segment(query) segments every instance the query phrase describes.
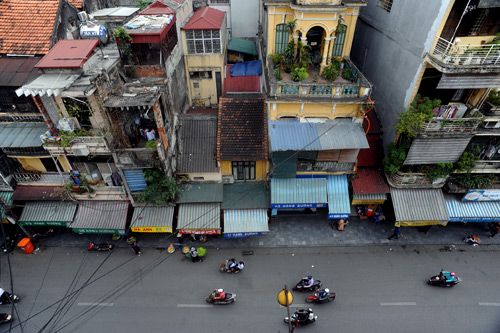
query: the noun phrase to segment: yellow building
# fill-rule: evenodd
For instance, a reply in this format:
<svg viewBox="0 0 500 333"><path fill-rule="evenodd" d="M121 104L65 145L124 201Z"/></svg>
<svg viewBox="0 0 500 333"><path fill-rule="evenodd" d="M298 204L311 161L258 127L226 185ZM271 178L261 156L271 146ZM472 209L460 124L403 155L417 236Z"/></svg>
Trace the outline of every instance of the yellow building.
<svg viewBox="0 0 500 333"><path fill-rule="evenodd" d="M194 14L182 29L182 34L184 49L186 69L188 80L189 93L192 106L216 106L223 90L223 71L225 62L227 42L226 17L224 12L209 7L205 7L195 12Z"/></svg>

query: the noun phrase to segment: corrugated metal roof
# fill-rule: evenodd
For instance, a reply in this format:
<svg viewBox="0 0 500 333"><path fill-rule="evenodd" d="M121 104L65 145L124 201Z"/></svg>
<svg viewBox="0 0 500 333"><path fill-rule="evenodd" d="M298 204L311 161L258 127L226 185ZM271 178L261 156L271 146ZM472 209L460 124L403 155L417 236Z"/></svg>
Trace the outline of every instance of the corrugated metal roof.
<svg viewBox="0 0 500 333"><path fill-rule="evenodd" d="M271 178L271 204L327 204L327 182L326 178L288 178L284 179L276 178Z"/></svg>
<svg viewBox="0 0 500 333"><path fill-rule="evenodd" d="M217 30L221 29L223 21L225 16L225 12L215 9L209 7L205 7L196 11L186 24L182 29L187 30Z"/></svg>
<svg viewBox="0 0 500 333"><path fill-rule="evenodd" d="M182 184L179 186L180 190L176 203L194 203L223 202L223 183L212 184L208 184L194 183L192 184Z"/></svg>
<svg viewBox="0 0 500 333"><path fill-rule="evenodd" d="M385 180L385 179L381 170L372 168L358 168L354 178L351 181L354 193L359 195L364 194L390 193L389 187Z"/></svg>
<svg viewBox="0 0 500 333"><path fill-rule="evenodd" d="M8 207L12 206L13 200L12 201L12 196L14 192L8 191L10 192L4 191L6 192L0 192L0 200L2 200L3 201L5 205L10 206ZM3 205L0 205L0 218L5 220L6 216L4 213L4 210ZM1 220L0 222L1 224Z"/></svg>
<svg viewBox="0 0 500 333"><path fill-rule="evenodd" d="M16 90L17 96L26 95L24 96L34 95L34 96L38 95L43 96L45 93L48 96L57 96L64 90L71 87L74 82L78 79L80 75L76 75L71 73L63 74L43 74L31 82L27 84Z"/></svg>
<svg viewBox="0 0 500 333"><path fill-rule="evenodd" d="M366 201L371 200L369 201L376 200L387 200L387 194L385 193L376 193L372 194L354 194L353 196L353 200L359 200Z"/></svg>
<svg viewBox="0 0 500 333"><path fill-rule="evenodd" d="M174 14L175 10L171 8L162 2L160 1L156 1L151 4L145 9L140 12L139 11L139 15L163 15Z"/></svg>
<svg viewBox="0 0 500 333"><path fill-rule="evenodd" d="M224 210L224 234L229 233L237 233L260 232L269 232L267 210L265 209L238 209L234 210Z"/></svg>
<svg viewBox="0 0 500 333"><path fill-rule="evenodd" d="M81 68L91 54L99 43L99 40L95 39L76 39L72 40L59 40L50 50L35 66L37 68Z"/></svg>
<svg viewBox="0 0 500 333"><path fill-rule="evenodd" d="M0 125L0 148L14 148L37 147L43 146L40 136L49 130L45 123L5 123Z"/></svg>
<svg viewBox="0 0 500 333"><path fill-rule="evenodd" d="M80 204L73 223L68 228L83 229L98 229L121 230L125 230L127 214L129 205L127 201L82 201Z"/></svg>
<svg viewBox="0 0 500 333"><path fill-rule="evenodd" d="M71 202L49 201L44 201L40 202L36 201L27 201L18 222L54 221L52 222L72 222L75 216L78 204Z"/></svg>
<svg viewBox="0 0 500 333"><path fill-rule="evenodd" d="M111 8L105 8L94 12L89 15L91 19L103 20L105 18L111 18L115 19L120 18L125 18L129 16L133 15L138 12L141 8L125 7L115 7Z"/></svg>
<svg viewBox="0 0 500 333"><path fill-rule="evenodd" d="M230 70L233 65L229 64L225 66L224 87L224 93L237 93L241 92L250 93L261 93L261 78L259 75L245 76L230 76Z"/></svg>
<svg viewBox="0 0 500 333"><path fill-rule="evenodd" d="M112 108L135 107L141 107L141 108L145 107L150 108L156 102L159 97L159 92L153 92L149 93L134 93L134 96L128 96L130 95L125 96L121 95L120 96L114 95L109 95L107 100L103 104L104 107Z"/></svg>
<svg viewBox="0 0 500 333"><path fill-rule="evenodd" d="M145 191L147 184L144 178L143 170L141 169L123 169L123 172L127 182L127 184L131 192Z"/></svg>
<svg viewBox="0 0 500 333"><path fill-rule="evenodd" d="M232 38L229 42L228 47L228 51L233 51L252 55L256 55L258 54L256 48L255 42L249 40L237 38Z"/></svg>
<svg viewBox="0 0 500 333"><path fill-rule="evenodd" d="M190 114L179 116L180 123L179 136L179 162L177 167L178 173L205 172L218 172L216 157L217 137L217 114Z"/></svg>
<svg viewBox="0 0 500 333"><path fill-rule="evenodd" d="M131 227L172 227L174 211L174 207L135 207L134 210L131 223Z"/></svg>
<svg viewBox="0 0 500 333"><path fill-rule="evenodd" d="M449 217L446 208L443 193L441 189L402 189L390 187L391 193L396 220L397 221L448 221Z"/></svg>
<svg viewBox="0 0 500 333"><path fill-rule="evenodd" d="M413 141L410 149L404 162L404 165L423 164L434 164L438 162L445 163L458 161L458 160L464 151L472 137L432 138L418 138Z"/></svg>
<svg viewBox="0 0 500 333"><path fill-rule="evenodd" d="M33 80L39 76L37 69L34 68L35 64L41 59L37 57L2 57L0 60L0 86L8 86L17 88L28 82Z"/></svg>
<svg viewBox="0 0 500 333"><path fill-rule="evenodd" d="M331 175L327 177L328 203L329 213L328 217L333 219L338 218L348 218L350 215L350 208L348 186L347 175L343 174L344 175Z"/></svg>
<svg viewBox="0 0 500 333"><path fill-rule="evenodd" d="M269 134L271 145L271 151L285 151L289 150L296 151L311 151L341 149L360 149L369 148L368 142L362 128L359 124L353 123L351 119L334 119L319 123L311 123L296 121L281 120L277 121L269 121Z"/></svg>
<svg viewBox="0 0 500 333"><path fill-rule="evenodd" d="M200 203L198 204L183 204L179 205L178 219L177 224L177 229L220 229L220 203Z"/></svg>
<svg viewBox="0 0 500 333"><path fill-rule="evenodd" d="M437 89L468 89L491 88L496 88L500 86L500 74L496 73L487 73L483 74L477 73L479 74L443 74L437 86Z"/></svg>
<svg viewBox="0 0 500 333"><path fill-rule="evenodd" d="M20 201L33 200L47 200L51 201L58 200L66 200L71 199L68 193L60 186L22 186L20 185L15 188L12 200Z"/></svg>
<svg viewBox="0 0 500 333"><path fill-rule="evenodd" d="M445 203L447 211L449 215L449 222L497 222L500 218L500 201L461 201L457 196L451 195L445 195Z"/></svg>
<svg viewBox="0 0 500 333"><path fill-rule="evenodd" d="M223 196L222 209L239 209L262 208L269 209L269 192L264 182L246 182L244 183L227 184L223 186Z"/></svg>

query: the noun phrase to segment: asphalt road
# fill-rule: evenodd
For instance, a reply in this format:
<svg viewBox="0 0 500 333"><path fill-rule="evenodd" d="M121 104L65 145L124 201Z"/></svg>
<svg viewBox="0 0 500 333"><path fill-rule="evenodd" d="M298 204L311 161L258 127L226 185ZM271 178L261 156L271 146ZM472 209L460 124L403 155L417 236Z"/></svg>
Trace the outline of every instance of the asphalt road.
<svg viewBox="0 0 500 333"><path fill-rule="evenodd" d="M255 249L253 255L242 256L239 250L210 250L204 262L194 263L183 259L179 251L171 255L163 251L147 249L137 258L129 249L119 248L105 254L72 248L49 248L33 255L27 255L17 250L10 257L15 291L21 298L14 316L13 332L60 332L288 332L288 327L283 321L287 311L277 303L276 296L286 283L290 288L304 275L311 274L339 296L333 303L311 306L319 319L313 325L297 328L297 332L500 332L500 283L499 246L454 248L450 252L439 246L425 246L399 247L379 246L374 247L360 247ZM438 273L441 268L452 270L463 279L462 283L452 288L431 287L426 284L428 277ZM237 302L224 306L213 306L203 300L215 287L237 294ZM246 268L241 274L221 274L218 269L218 264L228 257L245 260ZM1 285L8 291L10 282L7 255L1 257ZM294 300L292 308L306 306L304 299L311 294L293 292ZM1 324L0 332L8 332L9 324ZM1 305L0 312L10 312L9 305Z"/></svg>

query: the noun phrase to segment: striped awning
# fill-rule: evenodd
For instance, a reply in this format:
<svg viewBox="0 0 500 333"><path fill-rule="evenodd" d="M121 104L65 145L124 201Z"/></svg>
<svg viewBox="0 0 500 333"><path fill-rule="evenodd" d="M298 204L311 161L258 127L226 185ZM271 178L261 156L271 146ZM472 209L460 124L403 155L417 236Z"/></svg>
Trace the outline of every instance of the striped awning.
<svg viewBox="0 0 500 333"><path fill-rule="evenodd" d="M383 201L387 200L387 194L385 193L377 193L373 194L354 194L353 197L353 201Z"/></svg>
<svg viewBox="0 0 500 333"><path fill-rule="evenodd" d="M446 225L449 220L449 217L446 208L443 193L441 189L401 189L391 187L391 194L396 220L398 222L403 226L438 225L436 224Z"/></svg>
<svg viewBox="0 0 500 333"><path fill-rule="evenodd" d="M124 234L127 220L127 213L129 205L127 201L82 201L79 205L78 211L73 223L68 226L76 232L83 233L117 233Z"/></svg>
<svg viewBox="0 0 500 333"><path fill-rule="evenodd" d="M20 225L25 226L46 226L50 225L59 226L66 226L73 222L78 205L73 202L49 201L27 201L25 205L19 220Z"/></svg>
<svg viewBox="0 0 500 333"><path fill-rule="evenodd" d="M237 209L233 210L224 210L224 238L241 238L246 237L266 234L269 232L268 225L267 209Z"/></svg>
<svg viewBox="0 0 500 333"><path fill-rule="evenodd" d="M449 222L498 222L500 219L500 201L461 201L458 197L451 195L445 195L445 203L447 211L449 215Z"/></svg>
<svg viewBox="0 0 500 333"><path fill-rule="evenodd" d="M328 205L329 210L328 219L340 219L349 218L350 214L350 208L348 186L347 175L343 174L344 175L332 175L327 177Z"/></svg>
<svg viewBox="0 0 500 333"><path fill-rule="evenodd" d="M14 192L10 191L6 191L4 192L0 192L0 200L2 200L4 204L10 207L12 204L13 203L12 196ZM4 205L0 205L0 217L1 219L5 219L6 217L4 213Z"/></svg>
<svg viewBox="0 0 500 333"><path fill-rule="evenodd" d="M191 233L202 234L220 234L220 203L194 203L192 204L180 204L178 214L177 229L182 233L187 234Z"/></svg>
<svg viewBox="0 0 500 333"><path fill-rule="evenodd" d="M123 169L123 172L126 179L127 184L131 192L136 192L143 191L145 190L147 186L142 169Z"/></svg>
<svg viewBox="0 0 500 333"><path fill-rule="evenodd" d="M174 211L174 207L135 207L131 223L131 230L135 232L161 232L172 233L172 226Z"/></svg>
<svg viewBox="0 0 500 333"><path fill-rule="evenodd" d="M315 208L326 207L327 201L326 178L271 178L271 208L283 209L292 208Z"/></svg>

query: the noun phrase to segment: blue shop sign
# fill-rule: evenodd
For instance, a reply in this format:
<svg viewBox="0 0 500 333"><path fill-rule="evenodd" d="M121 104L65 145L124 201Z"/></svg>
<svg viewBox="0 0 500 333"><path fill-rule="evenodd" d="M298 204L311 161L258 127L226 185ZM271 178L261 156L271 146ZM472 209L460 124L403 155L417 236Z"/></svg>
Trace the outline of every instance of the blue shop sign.
<svg viewBox="0 0 500 333"><path fill-rule="evenodd" d="M266 233L258 232L242 232L240 233L230 233L224 234L224 238L243 238L247 237L264 235Z"/></svg>
<svg viewBox="0 0 500 333"><path fill-rule="evenodd" d="M323 208L327 206L327 204L325 203L290 203L288 204L271 204L271 208L283 209L294 208L302 209L305 208Z"/></svg>
<svg viewBox="0 0 500 333"><path fill-rule="evenodd" d="M350 217L350 214L328 214L328 219L346 219Z"/></svg>

